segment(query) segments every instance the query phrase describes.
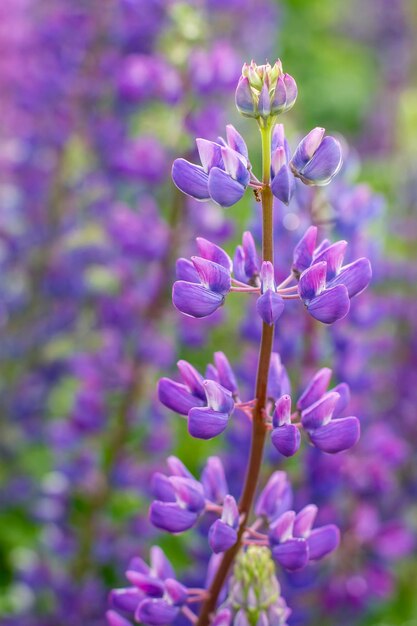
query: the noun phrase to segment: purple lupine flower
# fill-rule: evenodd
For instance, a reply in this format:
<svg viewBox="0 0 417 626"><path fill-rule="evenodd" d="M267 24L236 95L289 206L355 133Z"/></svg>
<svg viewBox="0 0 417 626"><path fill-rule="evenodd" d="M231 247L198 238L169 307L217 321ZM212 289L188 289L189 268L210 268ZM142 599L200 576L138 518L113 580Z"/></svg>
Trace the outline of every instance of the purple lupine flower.
<svg viewBox="0 0 417 626"><path fill-rule="evenodd" d="M305 136L298 145L290 162L290 167L294 175L299 178L304 184L320 186L327 185L340 170L342 163L342 152L340 144L335 138L330 136L324 137L325 132L324 128L316 127Z"/></svg>
<svg viewBox="0 0 417 626"><path fill-rule="evenodd" d="M286 473L282 471L276 471L271 476L264 488L259 495L255 507L255 513L259 516L265 517L271 522L292 506L292 489Z"/></svg>
<svg viewBox="0 0 417 626"><path fill-rule="evenodd" d="M205 507L205 496L202 484L196 480L178 458L171 457L166 461L172 474L168 477L158 472L154 474L152 488L157 499L152 503L150 509L150 520L154 526L172 533L178 533L189 529L194 526Z"/></svg>
<svg viewBox="0 0 417 626"><path fill-rule="evenodd" d="M221 206L226 207L232 206L242 198L251 178L247 147L242 137L232 125L226 126L227 142L220 137L216 143L205 139L196 139L197 147L202 165L195 165L182 158L175 160L172 169L172 177L175 184L182 192L198 200L212 200Z"/></svg>
<svg viewBox="0 0 417 626"><path fill-rule="evenodd" d="M340 531L336 526L331 524L311 530L317 513L317 507L313 505L308 505L297 514L291 510L285 512L270 525L269 540L273 558L285 569L289 571L297 571L304 568L309 561L321 559L336 549L340 541Z"/></svg>
<svg viewBox="0 0 417 626"><path fill-rule="evenodd" d="M175 307L184 314L196 318L205 317L212 314L224 303L225 295L230 291L232 263L231 259L223 249L203 238L195 239L201 256L192 257L191 261L182 258L177 261L177 275L178 279L173 286L172 296Z"/></svg>
<svg viewBox="0 0 417 626"><path fill-rule="evenodd" d="M226 551L236 543L237 539L237 531L239 520L239 511L235 499L230 495L226 495L224 499L221 518L215 521L210 527L208 536L210 546L215 554Z"/></svg>
<svg viewBox="0 0 417 626"><path fill-rule="evenodd" d="M186 361L177 362L184 383L177 382L167 378L160 379L158 386L159 400L166 406L179 414L188 416L188 428L191 435L196 438L209 439L215 437L225 430L234 408L235 380L230 376L231 369L226 358L223 354L221 359L217 356L217 363L222 363L224 370L220 368L221 374L218 369L213 367L215 376L225 384L232 385L232 389L228 389L215 380L205 379Z"/></svg>
<svg viewBox="0 0 417 626"><path fill-rule="evenodd" d="M283 395L288 395L291 391L291 386L287 371L281 360L279 353L273 352L271 355L268 382L267 395L270 400L275 401Z"/></svg>
<svg viewBox="0 0 417 626"><path fill-rule="evenodd" d="M133 614L135 621L139 621L149 626L160 626L172 622L177 616L181 608L187 600L187 589L175 579L175 574L171 564L159 546L153 546L150 551L150 567L139 556L132 559L126 572L126 576L133 587L111 591L110 601L112 608L106 615L108 622L110 626L123 626L130 625L129 621L119 615L114 609Z"/></svg>
<svg viewBox="0 0 417 626"><path fill-rule="evenodd" d="M369 260L363 257L347 265L343 265L347 242L341 240L331 245L326 239L316 248L317 227L311 226L306 232L294 250L292 270L295 276L299 278L299 294L310 314L316 319L325 323L330 324L345 317L350 307L350 299L359 294L366 288L370 281L372 274L371 266Z"/></svg>
<svg viewBox="0 0 417 626"><path fill-rule="evenodd" d="M335 453L349 449L357 443L360 435L360 421L354 416L340 417L349 402L350 396L349 386L345 383L338 384L333 390L326 392L331 376L331 370L324 368L315 375L298 401L297 408L301 413L301 423L308 434L311 442L318 448L325 452Z"/></svg>
<svg viewBox="0 0 417 626"><path fill-rule="evenodd" d="M282 454L287 457L293 456L299 448L301 440L300 432L297 426L291 423L291 397L288 395L283 395L277 402L275 408L272 421L273 429L271 433L271 440L276 449Z"/></svg>
<svg viewBox="0 0 417 626"><path fill-rule="evenodd" d="M258 298L256 306L258 314L266 324L271 325L277 321L283 312L284 308L284 301L280 295L276 292L276 287L274 275L274 268L271 262L263 262L261 268L260 276L261 282L261 296Z"/></svg>
<svg viewBox="0 0 417 626"><path fill-rule="evenodd" d="M289 166L290 156L290 151L288 143L285 137L284 126L278 123L274 128L272 136L271 147L271 188L273 195L286 204L289 204L295 189L295 181L294 176Z"/></svg>
<svg viewBox="0 0 417 626"><path fill-rule="evenodd" d="M242 238L242 245L237 246L233 261L233 269L236 279L241 282L254 285L259 274L260 270L260 264L254 240L252 234L248 231L244 231Z"/></svg>
<svg viewBox="0 0 417 626"><path fill-rule="evenodd" d="M214 503L221 504L224 500L228 492L228 487L222 462L219 457L213 457L208 458L201 475L201 480L207 499Z"/></svg>

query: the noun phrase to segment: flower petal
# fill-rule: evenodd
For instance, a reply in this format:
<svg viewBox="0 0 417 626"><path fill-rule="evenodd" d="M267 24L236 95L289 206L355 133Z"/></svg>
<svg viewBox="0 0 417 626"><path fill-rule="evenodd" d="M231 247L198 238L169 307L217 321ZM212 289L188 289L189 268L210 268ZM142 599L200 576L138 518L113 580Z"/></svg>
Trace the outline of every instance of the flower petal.
<svg viewBox="0 0 417 626"><path fill-rule="evenodd" d="M237 539L237 532L235 528L233 528L218 518L211 526L209 530L208 537L209 544L214 553L218 553L226 551L236 543Z"/></svg>
<svg viewBox="0 0 417 626"><path fill-rule="evenodd" d="M197 237L196 241L200 256L205 259L212 261L223 266L227 270L231 271L233 266L232 265L232 261L228 254L219 246L206 239L202 237Z"/></svg>
<svg viewBox="0 0 417 626"><path fill-rule="evenodd" d="M146 595L152 597L157 598L161 598L164 594L164 586L163 582L154 577L144 575L140 573L133 570L127 570L125 574L127 579L130 583L136 587Z"/></svg>
<svg viewBox="0 0 417 626"><path fill-rule="evenodd" d="M197 318L205 317L210 315L216 311L224 302L224 295L211 291L202 285L198 285L184 281L176 281L173 286L173 291L172 296L174 305L178 310L186 315Z"/></svg>
<svg viewBox="0 0 417 626"><path fill-rule="evenodd" d="M310 267L312 260L317 238L317 226L310 226L305 233L294 249L293 258L293 264L292 269L300 274L305 270Z"/></svg>
<svg viewBox="0 0 417 626"><path fill-rule="evenodd" d="M295 180L293 175L290 169L287 165L283 165L276 175L274 177L271 183L271 188L273 195L285 204L288 205L291 199L295 189Z"/></svg>
<svg viewBox="0 0 417 626"><path fill-rule="evenodd" d="M242 155L247 161L248 157L248 150L245 142L243 138L240 134L234 127L231 123L226 126L226 132L227 142L230 147L234 150Z"/></svg>
<svg viewBox="0 0 417 626"><path fill-rule="evenodd" d="M315 446L325 452L332 453L337 453L349 449L357 443L360 435L360 425L359 420L355 417L344 417L346 418L333 419L327 424L309 433L310 439Z"/></svg>
<svg viewBox="0 0 417 626"><path fill-rule="evenodd" d="M278 401L276 402L274 411L272 421L274 428L276 428L285 424L291 424L291 397L287 394L280 397Z"/></svg>
<svg viewBox="0 0 417 626"><path fill-rule="evenodd" d="M176 263L176 277L178 280L182 280L193 283L200 284L200 279L198 273L195 268L193 264L190 260L183 258L179 258Z"/></svg>
<svg viewBox="0 0 417 626"><path fill-rule="evenodd" d="M106 619L109 626L132 626L132 623L114 611L110 610L106 612Z"/></svg>
<svg viewBox="0 0 417 626"><path fill-rule="evenodd" d="M292 457L297 451L299 449L301 438L299 430L294 424L285 424L274 429L271 434L271 440L276 449L283 455L286 457Z"/></svg>
<svg viewBox="0 0 417 626"><path fill-rule="evenodd" d="M211 439L222 433L226 429L229 418L229 413L222 413L206 407L204 408L194 408L189 411L188 429L191 436L201 439Z"/></svg>
<svg viewBox="0 0 417 626"><path fill-rule="evenodd" d="M301 419L303 427L307 430L313 430L327 424L331 419L334 410L340 398L339 394L333 391L325 394L316 402L303 411Z"/></svg>
<svg viewBox="0 0 417 626"><path fill-rule="evenodd" d="M294 538L272 548L272 555L275 561L276 561L285 569L289 571L297 571L304 568L308 562L308 549L307 540L300 538Z"/></svg>
<svg viewBox="0 0 417 626"><path fill-rule="evenodd" d="M311 504L306 506L297 514L294 522L293 535L296 537L305 537L309 536L313 524L317 515L318 510L317 505Z"/></svg>
<svg viewBox="0 0 417 626"><path fill-rule="evenodd" d="M221 148L225 171L234 179L246 187L250 179L250 174L247 168L247 163L244 157L234 150L227 146Z"/></svg>
<svg viewBox="0 0 417 626"><path fill-rule="evenodd" d="M187 510L191 511L195 513L199 513L205 508L205 500L202 485L193 478L188 478L177 476L171 476L169 479L175 491L177 498L177 500L186 506Z"/></svg>
<svg viewBox="0 0 417 626"><path fill-rule="evenodd" d="M218 373L218 379L220 384L225 388L234 394L238 392L238 387L236 378L233 370L227 358L223 352L219 351L214 353L214 361L216 369Z"/></svg>
<svg viewBox="0 0 417 626"><path fill-rule="evenodd" d="M184 385L168 378L160 378L158 385L158 396L161 403L168 408L182 415L187 415L190 409L196 406L205 406L205 401L191 394L188 388Z"/></svg>
<svg viewBox="0 0 417 626"><path fill-rule="evenodd" d="M234 401L231 392L220 384L212 380L208 379L203 381L208 407L214 410L223 413L231 414L234 408Z"/></svg>
<svg viewBox="0 0 417 626"><path fill-rule="evenodd" d="M192 394L204 400L205 400L205 393L203 385L203 377L191 364L184 360L178 360L177 365L183 381L189 389Z"/></svg>
<svg viewBox="0 0 417 626"><path fill-rule="evenodd" d="M304 183L322 186L327 185L340 170L342 163L342 152L340 144L334 137L326 136L323 140L310 162L301 170L300 177Z"/></svg>
<svg viewBox="0 0 417 626"><path fill-rule="evenodd" d="M174 161L172 169L172 178L175 185L184 193L198 200L209 200L210 196L208 188L208 176L202 167L191 163L184 159L181 158Z"/></svg>
<svg viewBox="0 0 417 626"><path fill-rule="evenodd" d="M350 309L350 302L347 290L344 285L337 285L337 286L327 289L307 304L307 309L314 318L326 324L331 324L345 317Z"/></svg>
<svg viewBox="0 0 417 626"><path fill-rule="evenodd" d="M154 501L151 505L150 510L150 520L153 525L158 528L173 533L183 532L193 527L197 520L198 516L195 512L189 511L175 503L158 501Z"/></svg>
<svg viewBox="0 0 417 626"><path fill-rule="evenodd" d="M199 275L201 281L205 287L212 291L224 296L230 291L231 285L231 280L230 271L226 269L221 265L212 261L210 261L201 257L192 257L192 261Z"/></svg>
<svg viewBox="0 0 417 626"><path fill-rule="evenodd" d="M162 626L171 623L175 619L179 612L179 608L163 600L145 598L139 605L135 614L135 620L150 626Z"/></svg>
<svg viewBox="0 0 417 626"><path fill-rule="evenodd" d="M337 548L340 542L340 532L336 525L331 524L313 530L307 540L309 548L309 556L310 560L319 560Z"/></svg>
<svg viewBox="0 0 417 626"><path fill-rule="evenodd" d="M301 172L305 165L310 161L322 142L325 132L325 128L316 127L305 136L298 145L291 160L291 168L295 174Z"/></svg>
<svg viewBox="0 0 417 626"><path fill-rule="evenodd" d="M368 285L372 276L372 270L370 262L367 258L360 258L352 263L343 267L339 274L328 284L332 286L334 285L341 284L346 286L350 299L363 291Z"/></svg>
<svg viewBox="0 0 417 626"><path fill-rule="evenodd" d="M208 182L208 187L210 196L219 206L227 207L231 206L240 200L243 196L245 191L245 187L235 180L224 171L218 168L213 168L210 172Z"/></svg>
<svg viewBox="0 0 417 626"><path fill-rule="evenodd" d="M247 77L241 77L238 84L235 95L235 100L236 106L238 110L242 115L250 117L255 117L255 109L254 102L252 96L252 91L250 87L249 81Z"/></svg>
<svg viewBox="0 0 417 626"><path fill-rule="evenodd" d="M256 305L257 311L265 324L272 325L277 321L283 312L285 306L284 301L281 296L272 290L269 289L258 298Z"/></svg>
<svg viewBox="0 0 417 626"><path fill-rule="evenodd" d="M208 173L212 167L219 167L223 169L224 166L221 151L221 146L214 142L201 138L197 138L196 141L197 147L202 165L205 172Z"/></svg>
<svg viewBox="0 0 417 626"><path fill-rule="evenodd" d="M346 241L341 240L327 247L314 259L314 263L325 261L327 265L326 281L330 281L337 276L342 266L344 256L348 245Z"/></svg>
<svg viewBox="0 0 417 626"><path fill-rule="evenodd" d="M302 411L318 400L324 394L328 387L332 376L332 369L324 367L320 369L314 376L300 397L297 403L297 408Z"/></svg>
<svg viewBox="0 0 417 626"><path fill-rule="evenodd" d="M340 396L333 413L333 418L340 417L342 413L348 405L350 401L350 389L347 383L340 383L332 389L333 392L337 392Z"/></svg>
<svg viewBox="0 0 417 626"><path fill-rule="evenodd" d="M300 296L303 301L308 301L316 297L325 289L327 265L324 261L311 266L302 273L299 280L298 291Z"/></svg>

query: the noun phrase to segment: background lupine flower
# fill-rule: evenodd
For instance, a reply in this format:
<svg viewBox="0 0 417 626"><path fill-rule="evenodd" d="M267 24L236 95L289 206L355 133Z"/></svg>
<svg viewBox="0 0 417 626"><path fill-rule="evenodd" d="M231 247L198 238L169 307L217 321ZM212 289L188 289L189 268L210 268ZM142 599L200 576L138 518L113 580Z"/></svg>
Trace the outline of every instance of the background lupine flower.
<svg viewBox="0 0 417 626"><path fill-rule="evenodd" d="M218 143L202 139L196 140L198 150L202 166L193 164L183 158L174 160L172 171L172 177L175 184L180 190L198 200L209 200L210 198L221 206L230 207L241 199L250 180L250 165L248 161L248 152L244 140L232 125L226 127L227 141L220 138Z"/></svg>

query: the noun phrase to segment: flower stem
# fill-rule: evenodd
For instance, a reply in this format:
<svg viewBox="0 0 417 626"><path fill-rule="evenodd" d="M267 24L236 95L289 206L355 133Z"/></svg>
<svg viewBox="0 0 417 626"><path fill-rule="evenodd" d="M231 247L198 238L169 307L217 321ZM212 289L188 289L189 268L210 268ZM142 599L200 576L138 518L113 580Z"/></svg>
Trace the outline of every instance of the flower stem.
<svg viewBox="0 0 417 626"><path fill-rule="evenodd" d="M209 595L207 600L203 603L198 620L198 626L208 626L211 615L216 608L218 598L234 560L243 543L243 536L246 531L262 464L264 444L268 430L264 417L266 407L268 378L274 335L274 326L263 323L256 381L255 404L252 414L252 433L250 454L247 466L245 481L239 504L241 515L237 543L225 552L208 591ZM270 167L271 133L272 127L261 128L262 144L263 174L262 205L262 256L264 261L274 262L273 245L273 197L270 186Z"/></svg>

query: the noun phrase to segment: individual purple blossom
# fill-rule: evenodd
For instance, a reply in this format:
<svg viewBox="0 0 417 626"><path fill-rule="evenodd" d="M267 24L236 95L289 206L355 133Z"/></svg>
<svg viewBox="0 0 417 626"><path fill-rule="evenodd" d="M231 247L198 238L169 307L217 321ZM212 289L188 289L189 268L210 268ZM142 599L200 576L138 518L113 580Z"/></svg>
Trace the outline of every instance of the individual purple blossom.
<svg viewBox="0 0 417 626"><path fill-rule="evenodd" d="M205 317L215 312L224 302L225 296L231 289L231 279L232 261L223 249L203 238L197 238L197 245L201 256L193 256L190 261L181 257L177 262L177 280L174 284L172 294L174 306L183 313L192 317Z"/></svg>
<svg viewBox="0 0 417 626"><path fill-rule="evenodd" d="M221 518L215 521L211 526L208 534L209 544L214 553L218 553L226 551L236 543L237 539L237 531L239 520L239 511L235 499L230 495L226 495L224 499Z"/></svg>
<svg viewBox="0 0 417 626"><path fill-rule="evenodd" d="M254 285L260 271L260 264L254 240L250 231L244 231L242 238L242 245L237 246L233 261L233 267L234 275L240 282Z"/></svg>
<svg viewBox="0 0 417 626"><path fill-rule="evenodd" d="M187 361L179 361L178 364L183 382L177 382L167 378L160 379L158 386L159 399L165 406L182 415L188 415L188 430L193 437L204 439L211 439L224 431L227 426L229 418L233 411L234 405L233 393L236 392L234 378L231 378L231 369L226 358L223 354L222 357L217 356L217 362L223 366L223 370L214 368L214 375L224 383L233 387L229 389L214 379L204 379Z"/></svg>
<svg viewBox="0 0 417 626"><path fill-rule="evenodd" d="M350 396L349 386L345 383L339 384L330 391L326 392L331 376L331 370L324 368L317 372L301 396L296 407L300 411L302 427L306 430L313 445L325 452L335 453L349 449L358 442L360 434L360 421L354 416L340 417L349 402Z"/></svg>
<svg viewBox="0 0 417 626"><path fill-rule="evenodd" d="M316 127L305 136L298 145L290 162L290 168L294 175L299 178L305 185L315 185L320 186L327 185L340 170L342 163L342 152L340 144L335 138L330 136L324 137L325 132L324 128Z"/></svg>
<svg viewBox="0 0 417 626"><path fill-rule="evenodd" d="M221 206L230 207L241 199L251 179L247 147L242 137L232 125L226 126L227 142L220 138L215 142L200 138L196 140L197 147L202 165L195 165L182 158L175 160L172 169L172 177L175 184L182 192L198 200L212 200Z"/></svg>
<svg viewBox="0 0 417 626"><path fill-rule="evenodd" d="M273 557L285 570L294 571L302 569L311 561L320 560L336 549L340 541L340 533L338 528L331 524L311 530L317 513L317 507L313 505L307 505L297 515L292 509L285 512L270 525L269 540Z"/></svg>
<svg viewBox="0 0 417 626"><path fill-rule="evenodd" d="M359 294L367 287L372 275L371 266L369 260L363 257L347 265L343 265L347 242L341 241L331 244L326 240L316 247L317 227L311 226L306 232L294 250L292 270L295 276L299 278L298 292L310 314L315 318L324 323L330 324L346 316L350 307L350 299Z"/></svg>
<svg viewBox="0 0 417 626"><path fill-rule="evenodd" d="M264 322L269 325L275 324L283 312L285 306L283 298L277 293L274 275L274 268L271 262L263 262L261 268L260 274L261 286L261 296L258 298L256 306L258 313Z"/></svg>
<svg viewBox="0 0 417 626"><path fill-rule="evenodd" d="M159 626L170 623L177 617L181 608L187 601L188 590L176 580L172 566L159 546L152 546L150 553L150 567L140 558L136 557L131 560L126 575L132 587L113 591L110 597L110 601L113 607L123 611L133 613L135 621L141 622L149 626ZM108 622L111 626L124 626L131 623L113 610L110 610L106 615Z"/></svg>
<svg viewBox="0 0 417 626"><path fill-rule="evenodd" d="M273 429L271 433L271 440L275 448L283 455L287 457L293 456L299 449L301 438L300 432L297 425L291 423L291 397L288 395L283 395L276 403L272 421Z"/></svg>
<svg viewBox="0 0 417 626"><path fill-rule="evenodd" d="M170 457L167 462L172 475L168 477L158 472L154 474L152 486L154 494L157 499L150 505L150 520L154 526L172 533L184 532L194 526L200 515L205 510L205 496L203 487L176 457Z"/></svg>

